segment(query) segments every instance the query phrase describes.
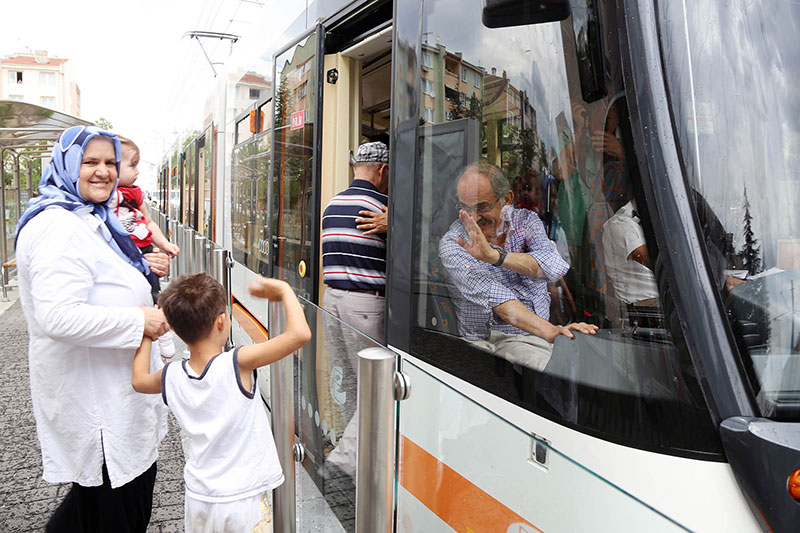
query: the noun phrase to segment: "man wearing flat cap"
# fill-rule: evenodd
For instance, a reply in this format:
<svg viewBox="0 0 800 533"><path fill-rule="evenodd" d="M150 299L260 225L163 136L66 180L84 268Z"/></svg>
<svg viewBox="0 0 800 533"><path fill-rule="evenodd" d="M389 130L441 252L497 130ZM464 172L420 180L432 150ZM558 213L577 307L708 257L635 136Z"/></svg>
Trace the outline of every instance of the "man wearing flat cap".
<svg viewBox="0 0 800 533"><path fill-rule="evenodd" d="M323 280L327 286L322 307L340 320L325 318L325 330L331 362L331 393L334 401L342 407L343 420L346 425L353 417L356 404L357 384L357 352L371 344L351 328L355 329L378 342L384 342L384 293L385 289L388 173L389 149L383 142L372 142L360 145L352 163L354 178L349 187L332 198L324 212L322 222ZM341 444L328 458L348 473L354 474L355 443L345 442L353 428L348 426ZM342 325L341 320L353 327Z"/></svg>

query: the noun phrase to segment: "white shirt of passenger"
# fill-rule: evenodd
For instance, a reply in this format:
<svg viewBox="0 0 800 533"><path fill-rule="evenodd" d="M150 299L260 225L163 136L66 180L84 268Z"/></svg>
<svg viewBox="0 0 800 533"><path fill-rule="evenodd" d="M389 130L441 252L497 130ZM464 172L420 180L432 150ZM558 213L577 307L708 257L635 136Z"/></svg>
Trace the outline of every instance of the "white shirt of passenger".
<svg viewBox="0 0 800 533"><path fill-rule="evenodd" d="M243 388L238 365L237 348L213 357L199 376L189 367L188 360L172 362L165 367L162 376L162 397L190 439L184 472L186 494L194 499L210 502L229 502L263 493L280 485L284 479L266 413L259 394L254 371L251 390Z"/></svg>
<svg viewBox="0 0 800 533"><path fill-rule="evenodd" d="M131 385L133 358L143 336L145 316L139 307L152 305L150 285L142 274L118 255L107 242L110 237L105 224L86 210L71 211L51 207L33 218L22 230L17 245L21 305L28 325L30 380L33 409L42 455L44 480L53 483L76 482L85 487L102 485L102 465L105 459L112 487L118 487L131 481L148 469L157 458L158 444L166 433L166 410L157 397L135 393ZM151 370L157 370L161 365L156 347L151 356Z"/></svg>
<svg viewBox="0 0 800 533"><path fill-rule="evenodd" d="M635 203L631 201L622 207L603 224L602 241L606 273L612 284L617 298L626 303L634 303L645 300L658 297L658 291L654 276L653 271L628 256L635 250L646 243L643 231L635 211Z"/></svg>

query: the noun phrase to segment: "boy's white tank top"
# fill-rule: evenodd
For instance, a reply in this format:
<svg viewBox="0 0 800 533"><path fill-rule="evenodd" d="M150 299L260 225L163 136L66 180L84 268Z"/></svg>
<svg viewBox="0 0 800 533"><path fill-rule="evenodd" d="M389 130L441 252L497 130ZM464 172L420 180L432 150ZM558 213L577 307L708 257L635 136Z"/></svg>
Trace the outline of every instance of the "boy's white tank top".
<svg viewBox="0 0 800 533"><path fill-rule="evenodd" d="M186 494L195 499L211 502L227 502L256 495L279 486L284 480L266 413L259 393L254 371L252 379L252 390L248 391L243 387L237 361L238 347L231 351L221 353L210 360L202 373L197 377L186 360L173 362L164 367L162 378L162 397L189 438L188 453L184 470Z"/></svg>

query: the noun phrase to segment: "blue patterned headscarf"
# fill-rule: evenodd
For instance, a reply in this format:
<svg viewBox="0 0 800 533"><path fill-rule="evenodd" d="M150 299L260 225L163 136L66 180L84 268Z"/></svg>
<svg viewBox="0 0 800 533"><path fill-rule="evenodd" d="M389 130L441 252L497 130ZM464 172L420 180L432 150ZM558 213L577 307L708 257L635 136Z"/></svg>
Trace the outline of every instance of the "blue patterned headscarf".
<svg viewBox="0 0 800 533"><path fill-rule="evenodd" d="M87 210L104 223L107 231L103 231L110 246L116 253L142 273L153 286L155 279L148 264L128 233L108 207L108 202L92 203L84 199L80 192L78 182L83 155L88 142L99 135L105 136L114 143L117 172L119 174L121 146L117 136L93 126L74 126L62 132L53 149L51 159L39 184L39 196L31 199L17 226L17 239L24 226L33 218L46 209L57 207L72 211ZM110 198L116 193L116 183L112 192Z"/></svg>

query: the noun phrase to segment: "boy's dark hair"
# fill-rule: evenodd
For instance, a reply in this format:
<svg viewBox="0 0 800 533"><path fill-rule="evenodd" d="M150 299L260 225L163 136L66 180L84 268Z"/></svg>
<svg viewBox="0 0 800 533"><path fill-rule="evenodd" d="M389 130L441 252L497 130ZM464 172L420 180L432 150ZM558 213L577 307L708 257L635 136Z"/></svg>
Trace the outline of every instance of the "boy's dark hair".
<svg viewBox="0 0 800 533"><path fill-rule="evenodd" d="M171 282L158 298L158 304L161 308L170 326L179 337L187 344L192 344L207 337L211 332L214 322L219 315L226 312L226 298L224 289L215 279L205 273L199 273L191 275L184 275Z"/></svg>

